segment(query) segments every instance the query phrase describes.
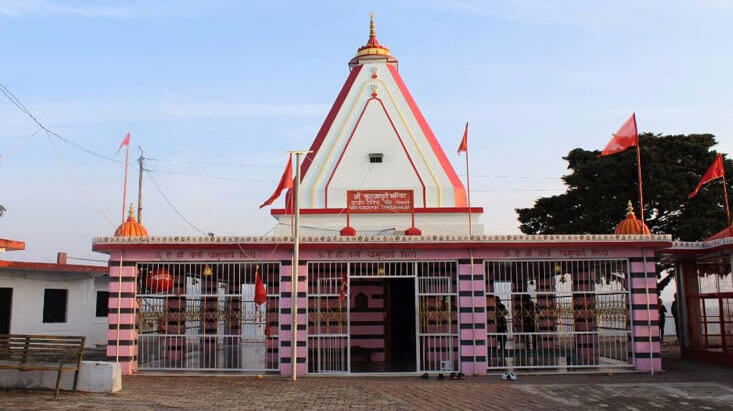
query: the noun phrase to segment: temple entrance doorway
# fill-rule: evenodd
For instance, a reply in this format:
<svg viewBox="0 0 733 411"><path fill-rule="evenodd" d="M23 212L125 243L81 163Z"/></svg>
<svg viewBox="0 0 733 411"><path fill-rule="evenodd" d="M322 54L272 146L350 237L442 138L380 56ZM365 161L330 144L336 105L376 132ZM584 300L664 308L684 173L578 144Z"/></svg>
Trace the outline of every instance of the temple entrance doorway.
<svg viewBox="0 0 733 411"><path fill-rule="evenodd" d="M416 355L415 292L415 281L411 278L393 278L385 281L385 309L384 313L385 323L385 362L384 367L386 372L417 372Z"/></svg>

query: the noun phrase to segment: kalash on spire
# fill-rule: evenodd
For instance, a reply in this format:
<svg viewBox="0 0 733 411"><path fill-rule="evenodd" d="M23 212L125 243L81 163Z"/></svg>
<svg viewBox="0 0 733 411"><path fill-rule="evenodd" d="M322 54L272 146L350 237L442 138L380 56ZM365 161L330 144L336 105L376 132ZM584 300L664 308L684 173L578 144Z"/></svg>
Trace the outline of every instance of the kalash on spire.
<svg viewBox="0 0 733 411"><path fill-rule="evenodd" d="M482 233L483 229L478 220L484 209L474 206L469 213L466 189L410 93L398 70L397 58L378 40L372 13L367 43L357 49L356 54L349 62L349 74L302 164L300 192L300 222L302 235L320 235L338 231L347 226L347 210L354 210L354 206L366 192L371 205L350 216L350 225L358 233L389 235L400 235L412 226L411 215L404 211L414 209L415 225L425 234L464 234L468 232L468 213L471 219L474 234ZM292 208L271 209L272 215L280 222L273 235L290 235ZM409 195L397 210L371 204L375 198L391 199ZM456 121L456 131L464 125ZM286 204L292 197L286 195Z"/></svg>

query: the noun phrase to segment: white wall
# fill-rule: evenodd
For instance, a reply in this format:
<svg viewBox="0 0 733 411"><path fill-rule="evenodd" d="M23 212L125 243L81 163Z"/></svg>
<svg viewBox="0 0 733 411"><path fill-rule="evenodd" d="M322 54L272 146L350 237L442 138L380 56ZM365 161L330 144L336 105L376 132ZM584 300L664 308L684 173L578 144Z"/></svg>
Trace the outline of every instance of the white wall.
<svg viewBox="0 0 733 411"><path fill-rule="evenodd" d="M12 288L12 301L10 325L10 333L16 334L77 335L86 337L86 347L93 347L97 345L106 346L107 340L107 317L96 317L96 291L108 291L108 276L94 276L87 274L18 272L0 272L0 288ZM43 308L44 292L47 288L68 290L67 301L66 323L43 323Z"/></svg>

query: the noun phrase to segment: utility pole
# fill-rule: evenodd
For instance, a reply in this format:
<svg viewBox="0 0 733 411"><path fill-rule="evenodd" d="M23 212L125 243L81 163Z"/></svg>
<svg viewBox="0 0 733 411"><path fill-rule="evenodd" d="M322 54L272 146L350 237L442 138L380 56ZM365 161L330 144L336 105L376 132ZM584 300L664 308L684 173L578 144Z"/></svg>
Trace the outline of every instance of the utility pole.
<svg viewBox="0 0 733 411"><path fill-rule="evenodd" d="M144 166L144 157L142 148L138 145L140 153L140 157L138 158L139 166L139 170L138 193L138 203L137 212L138 222L142 223L142 189Z"/></svg>

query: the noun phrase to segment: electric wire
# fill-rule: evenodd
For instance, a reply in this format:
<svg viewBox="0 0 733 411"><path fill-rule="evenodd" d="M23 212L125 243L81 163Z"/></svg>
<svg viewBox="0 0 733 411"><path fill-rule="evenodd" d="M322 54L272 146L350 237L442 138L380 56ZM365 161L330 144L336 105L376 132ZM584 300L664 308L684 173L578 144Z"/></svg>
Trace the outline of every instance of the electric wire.
<svg viewBox="0 0 733 411"><path fill-rule="evenodd" d="M191 227L203 235L207 235L208 233L202 230L183 215L173 204L168 197L163 191L157 181L153 173L148 170L148 175L154 184L154 185L163 198L174 212L184 221Z"/></svg>
<svg viewBox="0 0 733 411"><path fill-rule="evenodd" d="M49 143L54 153L72 184L81 195L86 202L88 207L94 211L113 228L115 225L109 217L94 203L84 187L81 183L79 183L64 160L63 156L54 142L53 139L48 131L44 130L46 134Z"/></svg>
<svg viewBox="0 0 733 411"><path fill-rule="evenodd" d="M76 150L86 153L105 160L120 164L122 163L122 161L114 158L94 151L59 134L48 128L23 104L21 100L16 97L6 86L0 83L0 92L17 108L24 113L39 127L48 134L53 136Z"/></svg>

